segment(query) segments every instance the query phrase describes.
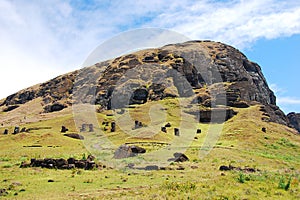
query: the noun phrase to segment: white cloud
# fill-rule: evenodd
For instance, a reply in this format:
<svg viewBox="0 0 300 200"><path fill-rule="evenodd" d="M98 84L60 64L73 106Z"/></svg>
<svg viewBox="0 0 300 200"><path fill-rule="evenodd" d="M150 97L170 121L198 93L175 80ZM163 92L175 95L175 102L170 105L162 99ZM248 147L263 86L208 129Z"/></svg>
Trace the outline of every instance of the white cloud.
<svg viewBox="0 0 300 200"><path fill-rule="evenodd" d="M121 32L132 28L151 27L169 28L184 34L192 39L210 39L225 42L240 48L245 48L254 41L263 37L268 39L291 35L300 33L300 1L292 1L261 0L243 1L232 0L224 1L192 1L168 0L162 1L158 0L148 1L135 0L123 1L110 1L100 0L93 4L87 5L77 1L62 1L58 0L46 1L18 1L1 0L0 5L0 64L2 76L0 80L0 97L4 97L25 87L51 78L56 75L78 68L92 50L105 40ZM12 77L18 80L11 81Z"/></svg>
<svg viewBox="0 0 300 200"><path fill-rule="evenodd" d="M278 104L285 105L300 105L300 99L299 99L292 97L278 97L277 100Z"/></svg>
<svg viewBox="0 0 300 200"><path fill-rule="evenodd" d="M272 84L269 84L270 89L276 94L276 96L282 95L287 92L286 90L280 87L276 84L274 83L270 83Z"/></svg>

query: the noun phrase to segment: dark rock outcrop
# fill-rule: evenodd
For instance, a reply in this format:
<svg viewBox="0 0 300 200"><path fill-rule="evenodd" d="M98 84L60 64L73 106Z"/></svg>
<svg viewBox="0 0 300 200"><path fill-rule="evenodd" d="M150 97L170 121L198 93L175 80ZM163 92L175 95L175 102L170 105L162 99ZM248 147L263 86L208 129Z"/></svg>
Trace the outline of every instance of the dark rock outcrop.
<svg viewBox="0 0 300 200"><path fill-rule="evenodd" d="M287 115L287 116L291 127L295 128L300 134L300 113L299 113L292 112Z"/></svg>
<svg viewBox="0 0 300 200"><path fill-rule="evenodd" d="M13 110L19 107L19 105L10 105L12 106L8 106L2 110L4 111L2 112L8 112Z"/></svg>
<svg viewBox="0 0 300 200"><path fill-rule="evenodd" d="M45 106L44 109L45 112L55 112L60 111L67 107L68 106L58 103L53 103L53 104Z"/></svg>

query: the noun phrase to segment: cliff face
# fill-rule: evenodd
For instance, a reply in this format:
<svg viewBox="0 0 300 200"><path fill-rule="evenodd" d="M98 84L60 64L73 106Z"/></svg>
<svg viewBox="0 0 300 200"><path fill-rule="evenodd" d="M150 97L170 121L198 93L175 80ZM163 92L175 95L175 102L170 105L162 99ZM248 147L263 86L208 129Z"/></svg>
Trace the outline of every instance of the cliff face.
<svg viewBox="0 0 300 200"><path fill-rule="evenodd" d="M97 64L79 71L72 72L55 78L47 82L21 91L6 98L1 105L3 110L8 112L29 101L41 96L44 112L52 112L61 110L70 105L75 101L79 101L83 103L93 103L101 105L101 109L108 109L120 107L135 103L143 103L163 99L169 97L185 97L195 95L195 101L203 107L208 107L219 105L226 105L232 107L247 107L255 103L259 103L264 105L264 111L267 117L263 120L271 121L287 125L288 121L286 116L276 105L276 98L274 94L270 89L263 75L259 65L250 61L241 52L234 48L225 44L209 41L192 41L183 43L167 45L161 48L144 50L140 51ZM222 102L218 99L226 99Z"/></svg>

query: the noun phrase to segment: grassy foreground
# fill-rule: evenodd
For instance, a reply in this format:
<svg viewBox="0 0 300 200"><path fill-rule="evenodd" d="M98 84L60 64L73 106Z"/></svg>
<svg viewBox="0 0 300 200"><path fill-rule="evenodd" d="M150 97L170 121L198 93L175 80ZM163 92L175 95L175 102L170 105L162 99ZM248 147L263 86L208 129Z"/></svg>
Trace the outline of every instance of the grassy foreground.
<svg viewBox="0 0 300 200"><path fill-rule="evenodd" d="M82 141L77 140L63 136L60 132L61 125L67 126L71 132L76 132L76 126L74 122L72 113L66 113L55 118L24 124L28 128L39 128L28 133L22 133L15 135L0 135L0 189L6 189L7 193L2 199L225 199L300 199L300 137L291 129L278 124L261 121L262 114L258 105L236 110L238 114L224 124L221 135L212 149L207 156L200 158L199 152L211 127L218 125L198 124L196 128L202 128L202 133L195 136L185 153L189 157L190 161L183 163L172 163L164 170L153 171L107 168L88 171L78 169L70 170L61 170L38 168L19 168L21 161L28 161L32 158L65 158L72 157L79 158L86 157L89 153ZM117 146L126 142L142 142L149 143L157 141L172 142L173 136L161 132L150 137L135 137L126 135L122 130L117 128L116 133L103 133ZM143 113L151 108L151 102L142 106L134 108L131 115L133 119L138 119L149 125L151 121L160 127L160 122L155 114L151 117L144 117ZM178 107L176 103L170 100L160 102L169 108L165 119L173 125L179 125L180 121L175 114ZM225 172L218 169L222 165L229 165L242 168L253 168L259 171L251 172L234 170ZM112 121L113 117L107 117L107 113L97 114L97 119L100 123L107 120ZM266 133L261 131L262 126L267 129ZM8 127L11 133L13 127ZM0 128L0 132L3 132L4 128ZM190 131L195 131L193 126ZM151 145L147 150L151 150Z"/></svg>

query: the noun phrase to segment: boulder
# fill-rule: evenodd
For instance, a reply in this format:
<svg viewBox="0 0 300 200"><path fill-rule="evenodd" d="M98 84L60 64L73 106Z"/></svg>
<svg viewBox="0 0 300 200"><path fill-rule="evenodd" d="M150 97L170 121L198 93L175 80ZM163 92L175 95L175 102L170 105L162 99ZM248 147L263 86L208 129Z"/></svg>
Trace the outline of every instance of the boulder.
<svg viewBox="0 0 300 200"><path fill-rule="evenodd" d="M145 149L141 147L139 147L135 145L131 146L127 145L122 145L115 151L114 156L114 158L117 159L122 159L124 158L133 157L139 154L142 154L146 152L146 149Z"/></svg>
<svg viewBox="0 0 300 200"><path fill-rule="evenodd" d="M177 153L179 152L173 154L174 158L172 158L168 159L169 163L170 161L175 162L184 162L189 161L189 159L185 154L181 153Z"/></svg>
<svg viewBox="0 0 300 200"><path fill-rule="evenodd" d="M159 167L156 165L149 165L145 167L145 170L150 170L148 171L153 170L159 170Z"/></svg>

